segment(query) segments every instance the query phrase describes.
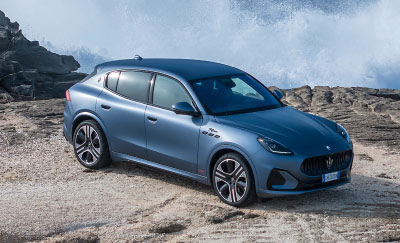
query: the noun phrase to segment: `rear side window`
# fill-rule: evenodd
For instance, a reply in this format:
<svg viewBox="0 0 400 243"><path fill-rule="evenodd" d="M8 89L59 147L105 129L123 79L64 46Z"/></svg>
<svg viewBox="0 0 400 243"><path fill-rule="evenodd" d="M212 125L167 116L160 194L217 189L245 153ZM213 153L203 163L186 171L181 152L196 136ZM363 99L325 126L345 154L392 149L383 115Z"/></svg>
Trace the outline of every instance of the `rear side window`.
<svg viewBox="0 0 400 243"><path fill-rule="evenodd" d="M173 79L163 76L157 75L155 82L153 94L153 104L170 109L175 104L179 102L186 102L192 105L192 101L190 96L187 92L185 88L177 81Z"/></svg>
<svg viewBox="0 0 400 243"><path fill-rule="evenodd" d="M112 72L108 74L107 78L106 87L113 91L116 91L118 79L120 75L120 72Z"/></svg>
<svg viewBox="0 0 400 243"><path fill-rule="evenodd" d="M126 97L143 102L147 102L148 98L148 92L150 80L152 76L152 73L139 72L133 71L125 71L127 72L122 72L119 76L118 84L117 85L116 92Z"/></svg>

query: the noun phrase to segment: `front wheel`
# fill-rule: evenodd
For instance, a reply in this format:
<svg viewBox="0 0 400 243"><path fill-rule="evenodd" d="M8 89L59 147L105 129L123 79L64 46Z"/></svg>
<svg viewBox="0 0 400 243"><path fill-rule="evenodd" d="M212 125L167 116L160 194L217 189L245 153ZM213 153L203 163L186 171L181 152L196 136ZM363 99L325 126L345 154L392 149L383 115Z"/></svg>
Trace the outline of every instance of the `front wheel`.
<svg viewBox="0 0 400 243"><path fill-rule="evenodd" d="M249 167L244 158L240 155L236 153L229 153L224 155L215 163L212 176L214 189L221 200L226 203L233 206L240 207L245 206L254 201L256 197L255 190L254 181L253 176Z"/></svg>
<svg viewBox="0 0 400 243"><path fill-rule="evenodd" d="M109 165L111 161L108 147L104 133L96 121L88 120L80 123L77 127L75 131L73 139L74 151L77 158L80 163L84 166L88 168L100 168Z"/></svg>

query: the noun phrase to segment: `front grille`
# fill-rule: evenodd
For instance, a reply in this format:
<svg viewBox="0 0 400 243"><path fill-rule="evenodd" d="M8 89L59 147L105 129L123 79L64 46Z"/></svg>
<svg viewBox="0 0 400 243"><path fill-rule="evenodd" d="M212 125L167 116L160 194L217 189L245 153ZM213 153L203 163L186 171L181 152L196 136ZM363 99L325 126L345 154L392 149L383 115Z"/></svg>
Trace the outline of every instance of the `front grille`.
<svg viewBox="0 0 400 243"><path fill-rule="evenodd" d="M301 171L307 175L311 176L315 176L324 174L337 171L341 171L349 166L352 160L353 155L351 149L346 151L340 152L333 154L315 157L305 159L301 166ZM328 162L330 159L332 163L330 166Z"/></svg>

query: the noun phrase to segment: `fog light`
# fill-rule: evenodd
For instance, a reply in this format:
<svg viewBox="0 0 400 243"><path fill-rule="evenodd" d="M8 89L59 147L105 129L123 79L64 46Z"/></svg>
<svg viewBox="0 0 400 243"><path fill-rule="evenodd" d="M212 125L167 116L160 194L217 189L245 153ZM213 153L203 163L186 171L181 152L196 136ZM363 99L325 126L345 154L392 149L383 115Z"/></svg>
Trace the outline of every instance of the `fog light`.
<svg viewBox="0 0 400 243"><path fill-rule="evenodd" d="M268 188L272 188L273 185L283 185L285 184L285 180L281 174L279 173L277 169L273 169L270 174L267 185Z"/></svg>
<svg viewBox="0 0 400 243"><path fill-rule="evenodd" d="M297 187L298 183L297 179L292 176L289 172L282 170L277 169L273 169L270 173L267 183L267 188L270 190L292 190L296 188Z"/></svg>

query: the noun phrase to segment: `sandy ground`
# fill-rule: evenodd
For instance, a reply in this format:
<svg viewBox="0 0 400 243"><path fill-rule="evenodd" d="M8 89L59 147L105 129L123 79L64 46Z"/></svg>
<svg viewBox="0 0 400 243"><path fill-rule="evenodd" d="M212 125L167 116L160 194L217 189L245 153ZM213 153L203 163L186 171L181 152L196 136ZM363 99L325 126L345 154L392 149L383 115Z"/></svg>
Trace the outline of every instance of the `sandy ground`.
<svg viewBox="0 0 400 243"><path fill-rule="evenodd" d="M295 196L259 201L243 209L234 208L220 202L210 187L182 178L137 166L132 163L114 163L111 167L96 171L83 168L75 159L71 146L63 138L60 131L62 119L62 100L49 102L20 102L0 106L0 242L42 241L47 242L127 242L137 241L202 242L324 242L355 242L400 241L400 151L395 147L375 146L355 141L355 158L351 183L335 189Z"/></svg>

